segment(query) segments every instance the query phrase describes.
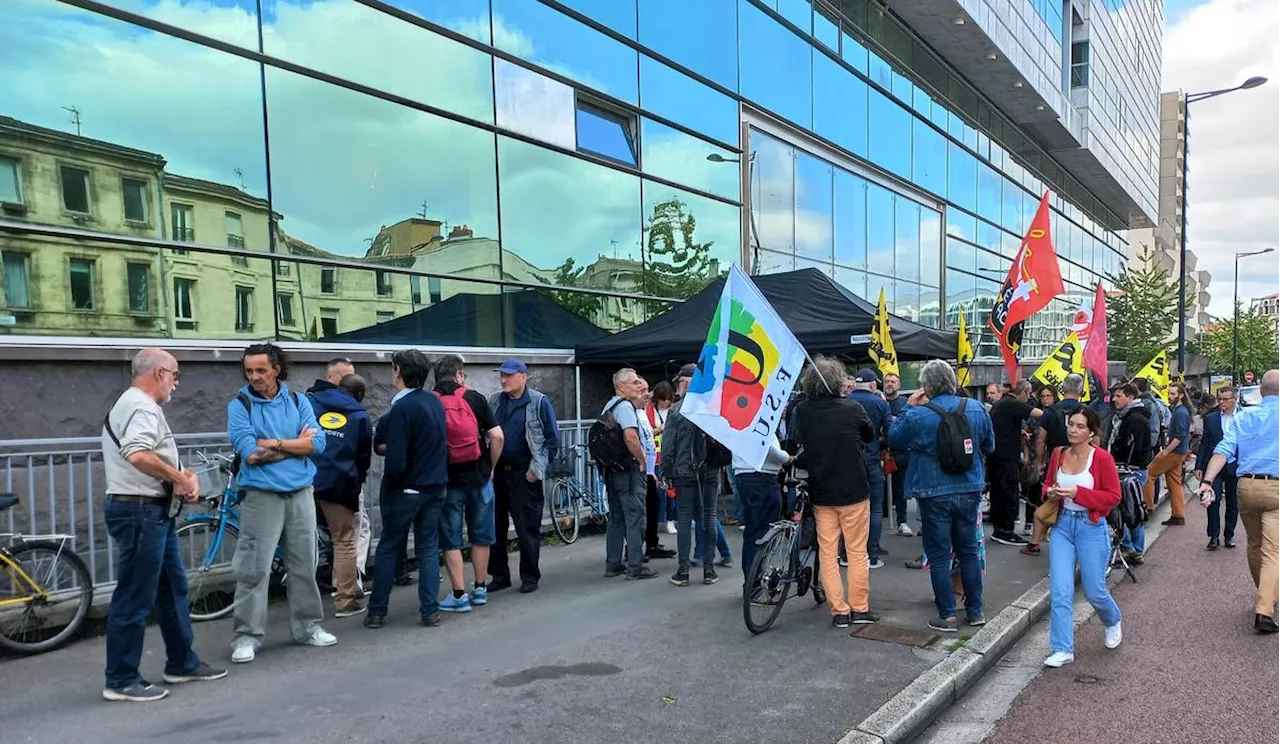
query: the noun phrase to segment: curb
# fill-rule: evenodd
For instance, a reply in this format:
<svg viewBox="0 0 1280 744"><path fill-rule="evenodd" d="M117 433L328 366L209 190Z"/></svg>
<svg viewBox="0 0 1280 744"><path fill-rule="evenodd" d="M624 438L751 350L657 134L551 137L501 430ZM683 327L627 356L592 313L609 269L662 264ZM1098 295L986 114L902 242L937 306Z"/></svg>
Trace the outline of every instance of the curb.
<svg viewBox="0 0 1280 744"><path fill-rule="evenodd" d="M915 739L948 708L966 694L970 685L992 667L1048 612L1050 605L1049 579L1047 575L993 618L964 645L924 672L841 738L837 744L904 744ZM1147 528L1146 547L1148 552L1165 530L1159 523L1169 510L1167 498L1154 511Z"/></svg>

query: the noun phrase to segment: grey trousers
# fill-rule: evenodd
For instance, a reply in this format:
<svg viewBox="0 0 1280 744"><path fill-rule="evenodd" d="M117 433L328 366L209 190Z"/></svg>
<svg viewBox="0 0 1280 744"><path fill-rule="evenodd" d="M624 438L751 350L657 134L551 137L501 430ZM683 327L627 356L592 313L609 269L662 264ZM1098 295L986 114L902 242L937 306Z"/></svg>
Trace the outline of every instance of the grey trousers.
<svg viewBox="0 0 1280 744"><path fill-rule="evenodd" d="M292 638L302 640L321 624L324 616L322 600L315 578L317 563L317 526L312 487L307 487L294 492L286 498L276 493L249 489L245 491L239 507L240 533L232 564L236 585L234 617L235 638L252 637L260 643L266 631L271 564L277 544L283 545L285 566L288 573L287 590Z"/></svg>
<svg viewBox="0 0 1280 744"><path fill-rule="evenodd" d="M627 572L632 575L639 575L643 569L645 517L646 477L635 464L631 464L626 471L606 473L606 481L609 510L607 517L606 548L606 568L622 566L625 542L627 557Z"/></svg>

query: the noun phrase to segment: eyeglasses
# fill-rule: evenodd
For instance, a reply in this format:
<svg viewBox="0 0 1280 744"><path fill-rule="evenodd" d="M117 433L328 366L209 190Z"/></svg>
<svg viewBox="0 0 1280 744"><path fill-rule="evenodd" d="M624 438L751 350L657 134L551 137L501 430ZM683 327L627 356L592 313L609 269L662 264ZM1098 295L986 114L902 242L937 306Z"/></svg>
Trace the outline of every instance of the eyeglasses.
<svg viewBox="0 0 1280 744"><path fill-rule="evenodd" d="M159 368L158 369L163 372L167 372L172 375L176 382L180 377L180 373L177 369Z"/></svg>

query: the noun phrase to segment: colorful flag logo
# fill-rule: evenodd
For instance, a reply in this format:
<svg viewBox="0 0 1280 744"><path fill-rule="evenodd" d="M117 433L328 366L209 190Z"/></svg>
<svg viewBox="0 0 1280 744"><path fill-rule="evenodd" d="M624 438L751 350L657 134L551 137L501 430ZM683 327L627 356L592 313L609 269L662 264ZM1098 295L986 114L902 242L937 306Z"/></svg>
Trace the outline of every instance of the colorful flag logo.
<svg viewBox="0 0 1280 744"><path fill-rule="evenodd" d="M1166 350L1162 350L1134 377L1148 380L1152 393L1166 403L1168 402L1167 394L1170 383L1170 373L1167 354Z"/></svg>
<svg viewBox="0 0 1280 744"><path fill-rule="evenodd" d="M1050 233L1049 192L1046 191L993 305L989 325L999 340L1010 381L1017 380L1017 354L1020 348L1024 322L1065 290Z"/></svg>
<svg viewBox="0 0 1280 744"><path fill-rule="evenodd" d="M1084 371L1083 356L1084 343L1076 331L1071 331L1067 337L1029 378L1054 389L1059 398L1063 396L1063 384L1068 374L1080 374L1084 379L1083 399L1090 399L1090 386L1088 378Z"/></svg>

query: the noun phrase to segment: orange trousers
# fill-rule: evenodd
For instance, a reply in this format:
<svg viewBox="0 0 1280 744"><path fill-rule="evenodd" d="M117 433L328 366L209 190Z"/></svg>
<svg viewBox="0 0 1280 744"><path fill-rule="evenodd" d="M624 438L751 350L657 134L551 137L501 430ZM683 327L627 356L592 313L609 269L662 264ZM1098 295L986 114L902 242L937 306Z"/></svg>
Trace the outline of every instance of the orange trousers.
<svg viewBox="0 0 1280 744"><path fill-rule="evenodd" d="M867 546L870 518L870 500L865 500L854 505L840 506L814 506L814 513L821 567L821 580L833 616L853 611L864 612L869 611L869 572ZM844 537L847 561L848 590L847 595L838 560L838 548L841 533Z"/></svg>
<svg viewBox="0 0 1280 744"><path fill-rule="evenodd" d="M1146 505L1150 510L1154 504L1155 481L1163 475L1168 490L1172 511L1172 516L1185 518L1185 499L1183 485L1183 471L1182 467L1186 454L1170 453L1157 455L1149 464L1148 469L1149 476L1143 488L1143 497Z"/></svg>

